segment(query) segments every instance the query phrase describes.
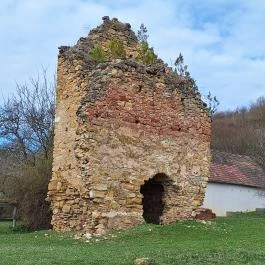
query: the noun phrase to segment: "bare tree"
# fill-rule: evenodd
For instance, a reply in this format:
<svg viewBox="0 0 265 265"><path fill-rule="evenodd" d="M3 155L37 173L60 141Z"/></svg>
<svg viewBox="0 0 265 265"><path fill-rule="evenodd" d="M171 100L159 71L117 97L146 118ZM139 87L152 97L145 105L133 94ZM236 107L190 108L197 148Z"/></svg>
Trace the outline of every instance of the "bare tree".
<svg viewBox="0 0 265 265"><path fill-rule="evenodd" d="M4 103L0 108L0 138L2 147L12 149L16 149L20 155L22 155L24 159L28 159L29 157L41 152L47 159L52 147L53 137L54 110L55 108L55 82L48 82L46 70L43 70L42 75L36 79L30 79L30 83L21 85L17 84L16 95L14 95L4 102Z"/></svg>
<svg viewBox="0 0 265 265"><path fill-rule="evenodd" d="M29 83L21 85L17 84L16 94L7 99L0 107L0 170L0 179L4 186L3 189L9 199L17 201L19 206L19 214L24 225L29 229L46 228L50 226L51 213L49 204L46 200L48 183L51 176L52 168L52 157L53 135L54 120L55 98L55 80L48 82L47 73L43 68L41 75L35 79L30 79Z"/></svg>

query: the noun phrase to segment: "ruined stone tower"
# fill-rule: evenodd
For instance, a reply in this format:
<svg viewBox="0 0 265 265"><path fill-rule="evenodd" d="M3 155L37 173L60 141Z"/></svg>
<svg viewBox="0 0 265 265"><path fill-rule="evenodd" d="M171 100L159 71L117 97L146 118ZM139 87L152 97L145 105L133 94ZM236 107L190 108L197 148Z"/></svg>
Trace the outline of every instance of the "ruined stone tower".
<svg viewBox="0 0 265 265"><path fill-rule="evenodd" d="M210 118L197 90L190 78L177 75L159 59L148 65L139 60L140 45L129 24L124 24L115 19L104 17L102 25L92 30L87 38L80 38L76 45L69 47L64 46L59 48L54 150L53 176L49 186L48 199L50 200L53 212L52 224L55 230L82 230L97 234L101 234L111 229L125 228L145 222L158 223L169 223L179 219L189 219L193 217L193 212L202 204L209 174L210 154ZM125 55L119 59L108 57L99 62L91 53L95 47L100 47L107 52L109 42L114 39L124 45Z"/></svg>

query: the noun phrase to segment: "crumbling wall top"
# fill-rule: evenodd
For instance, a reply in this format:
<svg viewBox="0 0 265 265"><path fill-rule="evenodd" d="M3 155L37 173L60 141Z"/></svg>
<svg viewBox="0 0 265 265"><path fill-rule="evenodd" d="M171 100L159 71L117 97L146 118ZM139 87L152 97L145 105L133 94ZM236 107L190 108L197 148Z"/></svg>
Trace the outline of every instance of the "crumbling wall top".
<svg viewBox="0 0 265 265"><path fill-rule="evenodd" d="M138 77L142 77L142 79L153 79L157 77L161 77L167 85L167 93L171 93L177 90L183 99L195 99L198 105L203 111L208 112L205 103L201 100L201 96L193 79L192 78L178 75L165 63L161 59L157 58L153 64L144 64L137 59L138 57L140 44L129 23L122 23L116 18L110 19L107 15L102 18L103 22L101 25L90 31L87 37L81 37L75 45L71 47L67 46L63 46L59 47L59 57L62 57L66 60L71 61L78 60L82 61L82 74L88 76L101 75L102 72L111 71L114 69L125 71L133 71ZM119 59L108 59L103 62L96 61L91 55L91 50L98 45L105 47L107 42L114 39L119 39L124 46L126 51L126 57Z"/></svg>
<svg viewBox="0 0 265 265"><path fill-rule="evenodd" d="M120 22L117 18L109 19L110 18L107 16L102 17L103 23L90 31L87 37L82 37L78 40L77 44L71 47L69 46L59 46L59 56L63 56L69 59L79 59L77 58L84 59L90 61L88 56L91 49L96 45L101 44L116 37L120 39L125 45L127 47L135 48L137 46L138 42L137 38L135 34L131 29L131 25L128 23L124 23Z"/></svg>

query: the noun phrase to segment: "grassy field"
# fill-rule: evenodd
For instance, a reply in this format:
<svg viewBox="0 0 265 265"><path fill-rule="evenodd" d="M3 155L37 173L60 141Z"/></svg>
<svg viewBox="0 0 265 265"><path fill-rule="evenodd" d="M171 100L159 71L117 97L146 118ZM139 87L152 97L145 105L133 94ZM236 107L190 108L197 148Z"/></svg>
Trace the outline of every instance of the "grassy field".
<svg viewBox="0 0 265 265"><path fill-rule="evenodd" d="M10 223L0 222L0 265L7 265L79 265L92 264L127 265L134 264L135 258L142 257L148 257L153 259L155 264L160 265L223 264L229 265L238 264L265 265L265 213L256 214L246 214L235 217L223 218L219 218L212 222L205 224L193 221L178 222L174 224L165 226L153 225L143 225L125 232L116 232L100 239L93 239L88 242L73 239L70 234L58 233L51 231L41 231L29 233L25 233L17 231L12 231L9 227Z"/></svg>

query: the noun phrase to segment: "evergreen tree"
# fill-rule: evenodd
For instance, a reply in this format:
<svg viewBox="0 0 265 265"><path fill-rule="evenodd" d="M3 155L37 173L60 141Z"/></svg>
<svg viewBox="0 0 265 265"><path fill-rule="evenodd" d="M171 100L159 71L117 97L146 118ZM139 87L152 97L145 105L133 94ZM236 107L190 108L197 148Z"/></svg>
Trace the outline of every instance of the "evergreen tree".
<svg viewBox="0 0 265 265"><path fill-rule="evenodd" d="M137 38L139 42L143 43L147 43L147 40L149 36L147 33L147 29L143 23L140 25L140 29L138 31Z"/></svg>
<svg viewBox="0 0 265 265"><path fill-rule="evenodd" d="M176 60L174 64L175 66L175 70L174 68L175 73L176 73L181 76L185 76L189 77L190 75L189 71L187 70L188 66L184 64L184 58L182 54L180 53Z"/></svg>

